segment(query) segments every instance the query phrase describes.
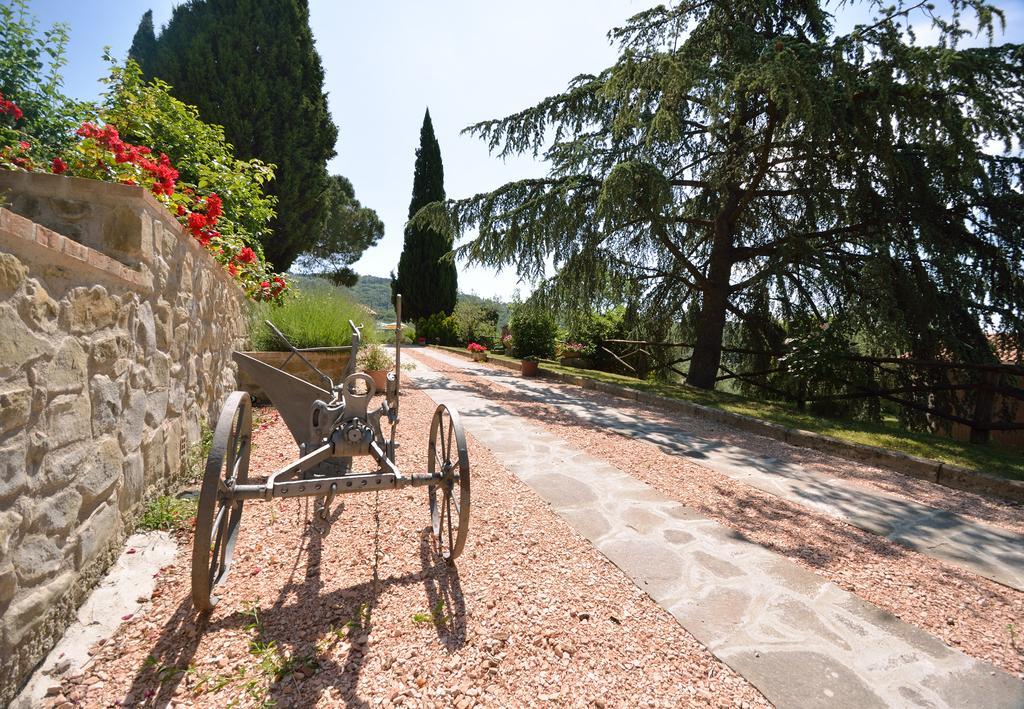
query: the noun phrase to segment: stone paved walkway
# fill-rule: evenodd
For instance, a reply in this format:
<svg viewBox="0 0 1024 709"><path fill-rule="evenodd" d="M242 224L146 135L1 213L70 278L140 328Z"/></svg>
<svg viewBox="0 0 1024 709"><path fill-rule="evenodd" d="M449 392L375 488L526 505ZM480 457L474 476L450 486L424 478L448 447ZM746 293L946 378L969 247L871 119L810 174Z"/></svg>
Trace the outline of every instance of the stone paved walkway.
<svg viewBox="0 0 1024 709"><path fill-rule="evenodd" d="M1013 708L1024 706L1024 684L994 667L953 650L935 638L843 590L781 556L748 541L610 465L592 457L429 368L429 358L421 355L411 376L431 398L457 407L475 439L509 463L510 469L715 654L751 682L778 707L865 707L906 706Z"/></svg>
<svg viewBox="0 0 1024 709"><path fill-rule="evenodd" d="M430 350L429 356L511 388L538 401L548 401L591 423L653 443L666 452L695 459L702 465L757 489L841 519L859 528L887 538L921 553L953 564L1017 590L1024 590L1024 542L1014 533L968 520L961 516L841 479L831 478L793 464L690 432L679 426L670 426L636 417L561 388L555 390L546 382L521 378L511 373L472 363L457 357Z"/></svg>

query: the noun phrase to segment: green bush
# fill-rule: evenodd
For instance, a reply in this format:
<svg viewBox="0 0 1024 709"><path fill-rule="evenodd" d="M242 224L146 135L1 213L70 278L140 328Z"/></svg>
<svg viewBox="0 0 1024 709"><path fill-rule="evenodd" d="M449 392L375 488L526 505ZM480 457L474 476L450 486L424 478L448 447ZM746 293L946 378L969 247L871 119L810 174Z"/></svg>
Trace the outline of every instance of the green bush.
<svg viewBox="0 0 1024 709"><path fill-rule="evenodd" d="M419 320L416 324L416 336L425 338L428 343L447 345L458 345L460 338L458 323L453 315L448 315L440 312Z"/></svg>
<svg viewBox="0 0 1024 709"><path fill-rule="evenodd" d="M527 304L520 304L514 308L509 325L512 337L515 356L522 358L529 357L540 357L545 358L553 356L558 329L557 324L553 316L549 311Z"/></svg>
<svg viewBox="0 0 1024 709"><path fill-rule="evenodd" d="M268 319L298 348L347 346L351 341L350 319L357 325L365 325L362 331L362 341L366 343L380 341L373 321L365 307L340 294L336 289L325 287L306 288L280 305L260 304L253 306L251 313L250 339L254 349L260 351L287 351L287 346L263 322Z"/></svg>
<svg viewBox="0 0 1024 709"><path fill-rule="evenodd" d="M619 306L604 313L589 312L575 313L570 319L564 339L565 342L578 343L584 345L583 357L595 357L601 353L600 347L604 340L611 338L624 338L624 321L625 309Z"/></svg>

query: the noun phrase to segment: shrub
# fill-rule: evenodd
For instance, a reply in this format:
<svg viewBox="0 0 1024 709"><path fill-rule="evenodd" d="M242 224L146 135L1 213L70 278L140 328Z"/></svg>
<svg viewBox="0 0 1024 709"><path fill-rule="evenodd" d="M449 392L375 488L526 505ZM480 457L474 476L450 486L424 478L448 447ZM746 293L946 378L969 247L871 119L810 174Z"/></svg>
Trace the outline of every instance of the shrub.
<svg viewBox="0 0 1024 709"><path fill-rule="evenodd" d="M427 342L445 345L455 345L459 344L460 337L458 325L454 316L441 313L435 313L416 322L416 336L425 338Z"/></svg>
<svg viewBox="0 0 1024 709"><path fill-rule="evenodd" d="M514 345L515 356L522 358L533 357L551 357L554 353L555 342L558 330L557 325L551 313L538 307L526 304L520 304L514 308L509 325Z"/></svg>
<svg viewBox="0 0 1024 709"><path fill-rule="evenodd" d="M279 305L264 304L254 305L251 311L250 339L254 349L261 351L287 351L287 347L263 322L268 319L298 348L348 346L351 341L350 319L357 325L368 321L362 332L364 342L376 342L379 338L374 326L365 308L344 296L334 288L312 286L303 290Z"/></svg>
<svg viewBox="0 0 1024 709"><path fill-rule="evenodd" d="M488 347L493 346L496 337L499 314L495 307L461 299L457 304L452 315L456 322L460 343L475 342L481 343Z"/></svg>
<svg viewBox="0 0 1024 709"><path fill-rule="evenodd" d="M364 348L361 348L357 359L357 362L363 371L389 371L394 368L394 361L390 354L379 344L373 343Z"/></svg>

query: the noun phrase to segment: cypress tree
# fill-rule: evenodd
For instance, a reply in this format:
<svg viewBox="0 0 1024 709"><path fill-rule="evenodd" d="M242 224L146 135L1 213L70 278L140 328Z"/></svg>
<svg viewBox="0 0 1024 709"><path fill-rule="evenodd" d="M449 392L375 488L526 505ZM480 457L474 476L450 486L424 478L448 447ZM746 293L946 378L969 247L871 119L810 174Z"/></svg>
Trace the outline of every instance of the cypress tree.
<svg viewBox="0 0 1024 709"><path fill-rule="evenodd" d="M175 97L197 107L204 121L221 125L240 159L257 158L276 166L275 179L268 184L268 192L278 198L278 213L263 244L267 259L279 270L287 269L300 254L310 251L323 231L330 184L325 162L334 156L337 130L330 117L323 87L324 73L309 24L307 0L191 0L175 8L170 21L157 39L150 73L172 85Z"/></svg>
<svg viewBox="0 0 1024 709"><path fill-rule="evenodd" d="M132 44L129 50L128 57L138 63L143 73L147 78L152 76L153 66L153 59L155 55L157 42L155 34L151 10L147 10L140 21L139 26L133 38Z"/></svg>
<svg viewBox="0 0 1024 709"><path fill-rule="evenodd" d="M403 317L412 320L419 320L436 313L450 314L455 307L457 296L457 273L454 261L442 258L453 248L451 232L436 225L421 224L411 220L405 229L403 250L399 261L397 277L392 277L392 292L403 294ZM420 135L420 145L416 152L413 189L409 212L410 220L427 205L442 203L445 199L443 167L439 144L436 139L428 109L425 113Z"/></svg>

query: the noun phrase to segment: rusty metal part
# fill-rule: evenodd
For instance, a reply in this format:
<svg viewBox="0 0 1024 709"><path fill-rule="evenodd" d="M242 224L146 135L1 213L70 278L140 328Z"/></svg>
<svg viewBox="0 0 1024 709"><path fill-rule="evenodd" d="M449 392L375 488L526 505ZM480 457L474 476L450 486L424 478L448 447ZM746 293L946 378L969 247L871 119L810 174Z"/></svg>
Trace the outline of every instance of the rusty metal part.
<svg viewBox="0 0 1024 709"><path fill-rule="evenodd" d="M255 378L277 408L298 446L298 458L277 470L263 482L248 483L248 469L251 441L251 400L247 394L238 390L227 397L217 424L202 486L193 549L192 580L193 602L198 611L208 611L218 602L213 590L227 579L244 501L315 496L314 512L322 519L330 518L330 508L337 495L375 490L427 487L432 526L440 555L451 564L463 550L469 529L469 464L464 431L456 411L442 404L435 412L430 431L428 471L424 473L403 474L396 465L395 433L398 422L401 374L401 295L396 298L395 371L389 375L380 407L370 411L370 402L377 392L370 376L353 371L361 340L360 327L351 322L352 334L349 366L343 381L336 385L288 343L294 354L327 380L329 390L311 384L274 367L234 352L239 367ZM376 472L352 473L352 461L355 456L370 456L377 464ZM382 424L391 426L386 437ZM271 325L275 332L287 342L283 334Z"/></svg>
<svg viewBox="0 0 1024 709"><path fill-rule="evenodd" d="M435 411L431 426L428 448L428 476L440 478L439 482L431 485L428 490L433 534L442 557L449 563L453 563L463 550L468 533L470 513L470 467L464 431L458 412L444 404L440 404Z"/></svg>
<svg viewBox="0 0 1024 709"><path fill-rule="evenodd" d="M192 588L193 602L198 611L212 610L218 599L213 593L214 589L225 581L228 575L241 517L244 500L233 495L231 489L247 483L251 444L251 401L248 393L237 391L227 397L215 430L207 462L198 505L192 560Z"/></svg>

